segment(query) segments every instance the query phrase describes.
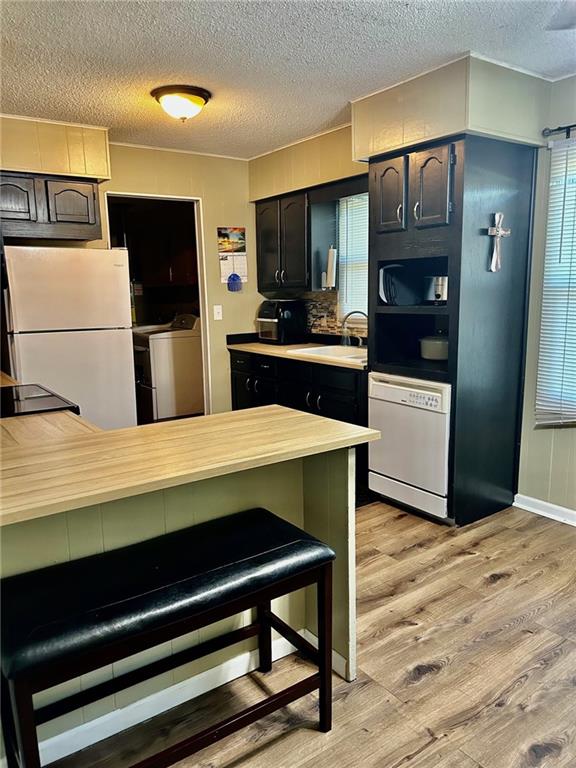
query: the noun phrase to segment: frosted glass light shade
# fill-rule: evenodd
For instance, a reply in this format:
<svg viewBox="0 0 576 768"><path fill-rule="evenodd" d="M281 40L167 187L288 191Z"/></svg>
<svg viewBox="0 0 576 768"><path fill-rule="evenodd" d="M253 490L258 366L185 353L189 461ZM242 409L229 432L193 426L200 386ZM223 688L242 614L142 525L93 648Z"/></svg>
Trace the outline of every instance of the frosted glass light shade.
<svg viewBox="0 0 576 768"><path fill-rule="evenodd" d="M184 121L197 115L209 100L212 95L207 90L194 86L163 86L153 90L151 94L160 104L166 113L175 118Z"/></svg>

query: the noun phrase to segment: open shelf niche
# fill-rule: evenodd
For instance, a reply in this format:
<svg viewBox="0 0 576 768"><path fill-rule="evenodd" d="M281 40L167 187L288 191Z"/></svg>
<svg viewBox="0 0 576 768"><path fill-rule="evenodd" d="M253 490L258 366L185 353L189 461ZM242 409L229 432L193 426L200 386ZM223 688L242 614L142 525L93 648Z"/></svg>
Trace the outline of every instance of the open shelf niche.
<svg viewBox="0 0 576 768"><path fill-rule="evenodd" d="M429 292L429 286L434 277L448 275L448 258L444 256L431 256L414 259L380 260L378 264L378 291L376 305L378 309L383 308L393 311L405 311L412 310L438 312L442 309L446 312L446 304L437 304Z"/></svg>
<svg viewBox="0 0 576 768"><path fill-rule="evenodd" d="M435 314L415 313L411 314L377 313L375 320L377 331L376 335L375 358L372 363L372 369L385 372L443 381L449 381L448 360L426 360L420 356L420 338L427 336L442 335L448 338L450 356L449 319L447 314Z"/></svg>

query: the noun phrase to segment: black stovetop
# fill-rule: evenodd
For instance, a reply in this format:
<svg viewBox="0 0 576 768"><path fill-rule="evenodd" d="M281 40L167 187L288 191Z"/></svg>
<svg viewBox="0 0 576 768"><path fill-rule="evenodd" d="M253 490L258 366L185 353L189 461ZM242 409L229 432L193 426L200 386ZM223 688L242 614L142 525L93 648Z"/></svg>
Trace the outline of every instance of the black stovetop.
<svg viewBox="0 0 576 768"><path fill-rule="evenodd" d="M74 403L42 386L35 384L26 384L0 387L0 418L65 410L70 410L79 415L80 411L79 407Z"/></svg>

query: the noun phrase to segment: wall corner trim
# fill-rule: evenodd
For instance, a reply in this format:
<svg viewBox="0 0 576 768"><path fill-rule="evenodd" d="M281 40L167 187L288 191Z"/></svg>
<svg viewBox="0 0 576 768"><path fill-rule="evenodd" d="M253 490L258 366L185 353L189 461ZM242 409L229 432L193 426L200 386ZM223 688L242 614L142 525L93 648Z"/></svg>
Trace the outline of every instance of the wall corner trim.
<svg viewBox="0 0 576 768"><path fill-rule="evenodd" d="M514 506L569 525L576 526L576 509L573 509L554 504L538 499L520 494L516 494L514 498Z"/></svg>

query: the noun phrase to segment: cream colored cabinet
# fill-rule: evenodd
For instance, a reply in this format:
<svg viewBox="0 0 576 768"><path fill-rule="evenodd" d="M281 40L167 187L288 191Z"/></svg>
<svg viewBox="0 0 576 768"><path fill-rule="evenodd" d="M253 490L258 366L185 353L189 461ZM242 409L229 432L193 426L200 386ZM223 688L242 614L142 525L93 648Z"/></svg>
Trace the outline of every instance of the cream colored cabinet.
<svg viewBox="0 0 576 768"><path fill-rule="evenodd" d="M278 196L287 192L304 189L345 178L366 174L366 165L353 162L350 152L351 140L351 126L347 126L249 160L249 195L251 202Z"/></svg>
<svg viewBox="0 0 576 768"><path fill-rule="evenodd" d="M466 61L462 60L449 67L434 71L405 83L399 89L399 100L402 106L403 146L409 146L435 138L446 136L462 131L466 124Z"/></svg>
<svg viewBox="0 0 576 768"><path fill-rule="evenodd" d="M110 171L107 129L8 117L1 117L0 122L0 167L6 171L15 171L105 179L110 178Z"/></svg>
<svg viewBox="0 0 576 768"><path fill-rule="evenodd" d="M462 59L378 93L352 103L353 158L358 161L428 141L468 132L537 145L543 144L541 132L545 125L549 105L551 84L544 80L470 56Z"/></svg>
<svg viewBox="0 0 576 768"><path fill-rule="evenodd" d="M468 103L468 125L471 132L489 134L530 144L545 144L541 132L547 125L553 84L538 78L523 74L480 59L470 58L469 96Z"/></svg>

